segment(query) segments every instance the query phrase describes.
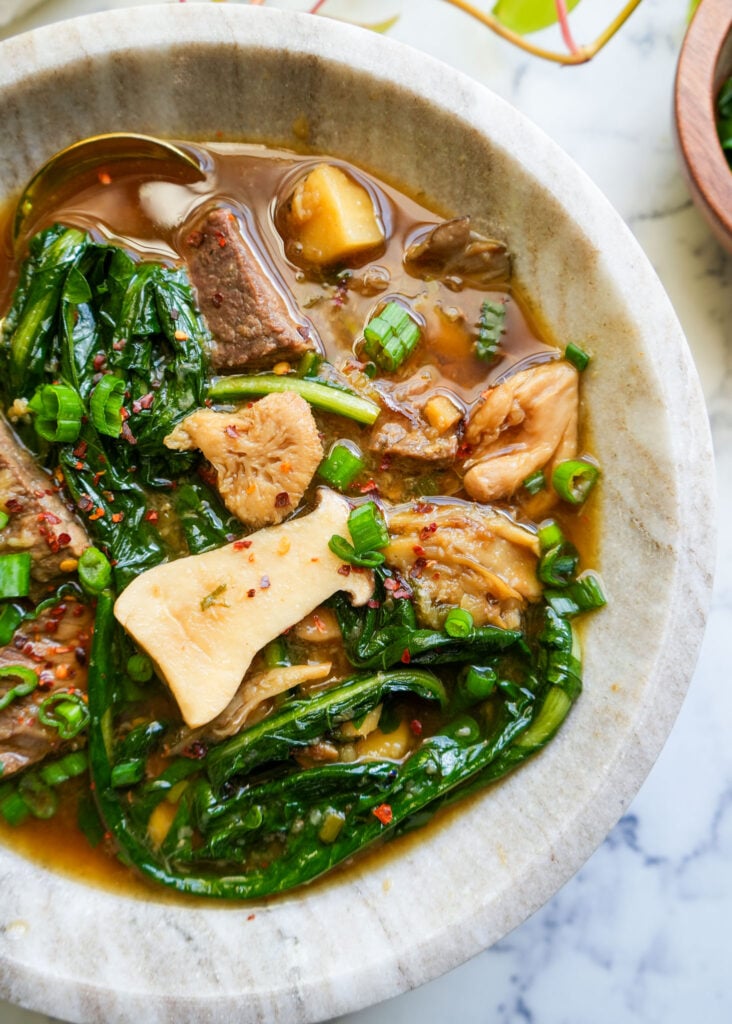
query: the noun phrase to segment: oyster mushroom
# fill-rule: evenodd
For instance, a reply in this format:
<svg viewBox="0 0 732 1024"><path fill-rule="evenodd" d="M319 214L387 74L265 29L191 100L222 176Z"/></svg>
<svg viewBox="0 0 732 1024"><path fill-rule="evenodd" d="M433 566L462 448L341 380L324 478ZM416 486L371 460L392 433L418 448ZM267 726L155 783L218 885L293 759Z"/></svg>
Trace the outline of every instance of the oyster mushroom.
<svg viewBox="0 0 732 1024"><path fill-rule="evenodd" d="M322 488L318 506L311 514L258 531L247 538L205 553L160 564L137 577L122 593L114 606L117 619L156 664L159 674L167 683L188 726L194 728L207 724L223 711L234 697L257 651L299 621L339 590L349 593L354 604L363 604L373 595L373 574L353 570L330 551L327 543L334 534L346 535L350 508L346 500L331 491Z"/></svg>
<svg viewBox="0 0 732 1024"><path fill-rule="evenodd" d="M227 508L244 523L256 528L280 522L298 505L323 457L323 450L317 427L308 404L300 395L289 392L269 395L229 413L200 408L182 420L165 440L166 447L176 450L199 449L212 464L217 474L217 487Z"/></svg>

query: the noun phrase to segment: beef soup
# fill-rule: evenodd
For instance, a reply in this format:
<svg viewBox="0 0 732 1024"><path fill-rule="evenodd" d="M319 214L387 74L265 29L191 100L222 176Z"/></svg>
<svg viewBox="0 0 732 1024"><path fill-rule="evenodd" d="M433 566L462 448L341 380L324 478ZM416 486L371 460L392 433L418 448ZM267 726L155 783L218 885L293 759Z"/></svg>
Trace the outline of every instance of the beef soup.
<svg viewBox="0 0 732 1024"><path fill-rule="evenodd" d="M590 356L574 344L562 349L528 311L503 242L474 233L468 217L442 217L343 161L247 146L191 146L206 176L186 182L173 164L99 161L24 216L23 237L13 244L10 211L5 211L0 269L3 419L0 423L0 808L5 839L46 858L52 845L90 872L80 844L95 846L98 863L124 861L131 871L182 892L232 898L262 897L310 881L363 849L421 824L442 807L498 779L544 746L561 726L582 686L576 617L605 603L598 578L585 564L592 553L592 489L599 475L579 423L581 376Z"/></svg>

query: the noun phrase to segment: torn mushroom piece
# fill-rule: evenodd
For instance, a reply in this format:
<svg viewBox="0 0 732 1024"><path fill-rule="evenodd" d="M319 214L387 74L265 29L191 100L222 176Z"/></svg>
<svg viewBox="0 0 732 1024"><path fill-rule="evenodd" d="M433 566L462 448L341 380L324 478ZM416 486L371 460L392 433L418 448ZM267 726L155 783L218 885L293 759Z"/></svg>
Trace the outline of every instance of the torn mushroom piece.
<svg viewBox="0 0 732 1024"><path fill-rule="evenodd" d="M511 275L511 265L506 243L481 236L471 230L470 217L466 216L446 221L420 233L405 252L404 263L410 274L422 278L438 278L458 285L467 284L480 288L492 287L498 282L507 282Z"/></svg>
<svg viewBox="0 0 732 1024"><path fill-rule="evenodd" d="M200 409L186 417L165 440L166 447L177 450L199 449L212 464L217 474L217 487L227 508L244 523L256 528L280 522L298 506L323 457L323 450L317 426L307 402L298 395L288 392L270 395L231 412Z"/></svg>
<svg viewBox="0 0 732 1024"><path fill-rule="evenodd" d="M465 465L464 486L470 497L485 502L511 497L532 473L546 468L547 483L550 483L552 467L560 461L576 456L579 403L579 373L571 364L562 360L553 360L516 373L483 394L481 402L473 411L467 425L464 440L470 453Z"/></svg>
<svg viewBox="0 0 732 1024"><path fill-rule="evenodd" d="M356 605L364 604L373 594L373 574L349 567L331 552L327 543L334 534L346 535L350 508L346 500L327 489L320 490L318 507L310 514L254 533L248 538L202 554L159 565L138 576L117 599L114 615L142 649L152 658L176 700L186 724L192 729L209 723L226 708L237 691L256 653L338 591L347 591Z"/></svg>
<svg viewBox="0 0 732 1024"><path fill-rule="evenodd" d="M319 268L348 263L367 253L373 255L384 246L385 234L379 213L368 190L338 166L320 163L299 181L284 207L284 212L280 219L288 254L296 262Z"/></svg>
<svg viewBox="0 0 732 1024"><path fill-rule="evenodd" d="M331 670L331 662L276 667L245 677L235 696L225 710L206 726L196 730L185 730L170 752L177 753L197 741L208 743L217 742L236 734L253 718L258 709L275 697L305 683L319 682L327 678Z"/></svg>
<svg viewBox="0 0 732 1024"><path fill-rule="evenodd" d="M316 346L309 321L296 319L293 310L273 282L276 278L271 269L262 265L262 256L242 232L237 218L229 208L218 208L209 212L188 231L181 245L181 253L186 262L202 313L213 337L210 361L212 368L224 372L240 371L253 366L270 366L280 360L297 358Z"/></svg>
<svg viewBox="0 0 732 1024"><path fill-rule="evenodd" d="M536 534L498 511L463 502L446 504L418 505L389 514L390 543L385 551L386 563L406 578L414 591L416 608L420 622L432 628L441 628L450 608L460 607L470 612L476 626L490 624L509 629L520 628L521 614L527 603L541 599L541 587L536 574L539 546Z"/></svg>

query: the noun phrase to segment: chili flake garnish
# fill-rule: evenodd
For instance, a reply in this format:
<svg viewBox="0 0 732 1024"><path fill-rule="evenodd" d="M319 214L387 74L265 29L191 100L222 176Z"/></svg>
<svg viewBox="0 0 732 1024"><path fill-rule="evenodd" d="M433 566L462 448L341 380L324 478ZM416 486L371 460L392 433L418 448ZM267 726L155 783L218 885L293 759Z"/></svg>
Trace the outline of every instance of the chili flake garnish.
<svg viewBox="0 0 732 1024"><path fill-rule="evenodd" d="M411 655L408 648L405 648L402 654L400 659L403 664L411 664Z"/></svg>
<svg viewBox="0 0 732 1024"><path fill-rule="evenodd" d="M256 594L256 590L254 588L247 590L247 597L250 598L254 598Z"/></svg>
<svg viewBox="0 0 732 1024"><path fill-rule="evenodd" d="M153 524L157 523L159 518L159 514L157 510L151 509L153 510L148 510L145 514L144 519L149 522Z"/></svg>
<svg viewBox="0 0 732 1024"><path fill-rule="evenodd" d="M410 730L414 736L418 737L422 735L423 731L423 726L420 720L415 718L410 721L409 726Z"/></svg>
<svg viewBox="0 0 732 1024"><path fill-rule="evenodd" d="M373 815L384 825L389 825L393 819L393 812L391 806L388 804L384 803L372 809Z"/></svg>
<svg viewBox="0 0 732 1024"><path fill-rule="evenodd" d="M275 496L274 504L275 508L284 508L290 506L290 497L288 492L284 491L279 493Z"/></svg>
<svg viewBox="0 0 732 1024"><path fill-rule="evenodd" d="M338 568L337 572L344 576L349 576L352 568L349 564L345 563Z"/></svg>
<svg viewBox="0 0 732 1024"><path fill-rule="evenodd" d="M104 517L105 513L104 507L98 506L95 510L88 518L92 521L96 521Z"/></svg>
<svg viewBox="0 0 732 1024"><path fill-rule="evenodd" d="M420 540L427 540L431 534L437 531L437 522L433 522L428 525L420 529Z"/></svg>
<svg viewBox="0 0 732 1024"><path fill-rule="evenodd" d="M252 540L242 539L234 542L233 546L234 550L238 550L247 549L252 546Z"/></svg>

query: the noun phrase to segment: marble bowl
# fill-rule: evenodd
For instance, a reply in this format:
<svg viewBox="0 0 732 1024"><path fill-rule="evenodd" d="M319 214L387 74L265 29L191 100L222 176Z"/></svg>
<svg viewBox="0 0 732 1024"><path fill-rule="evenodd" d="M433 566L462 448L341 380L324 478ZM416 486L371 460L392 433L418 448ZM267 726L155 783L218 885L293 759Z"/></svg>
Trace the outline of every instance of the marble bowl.
<svg viewBox="0 0 732 1024"><path fill-rule="evenodd" d="M634 796L664 743L687 689L703 630L711 579L713 507L710 440L700 388L682 332L658 280L630 232L591 182L553 143L500 98L436 61L382 37L318 18L249 7L171 5L90 16L18 37L0 45L0 196L11 196L49 155L75 139L97 132L127 129L181 138L238 138L292 146L303 143L358 163L445 210L471 213L477 228L506 237L516 257L516 273L558 340L580 342L595 354L585 379L585 409L594 450L603 466L600 565L610 602L585 628L585 691L559 737L535 760L443 821L330 879L274 901L240 907L139 898L103 890L55 873L0 847L0 995L73 1022L314 1022L386 998L448 970L500 938L549 898L593 852Z"/></svg>
<svg viewBox="0 0 732 1024"><path fill-rule="evenodd" d="M684 170L693 200L723 247L732 253L732 170L719 143L716 125L716 101L722 84L732 73L732 9L727 0L703 0L689 27L679 56L674 93L674 111L676 136Z"/></svg>

